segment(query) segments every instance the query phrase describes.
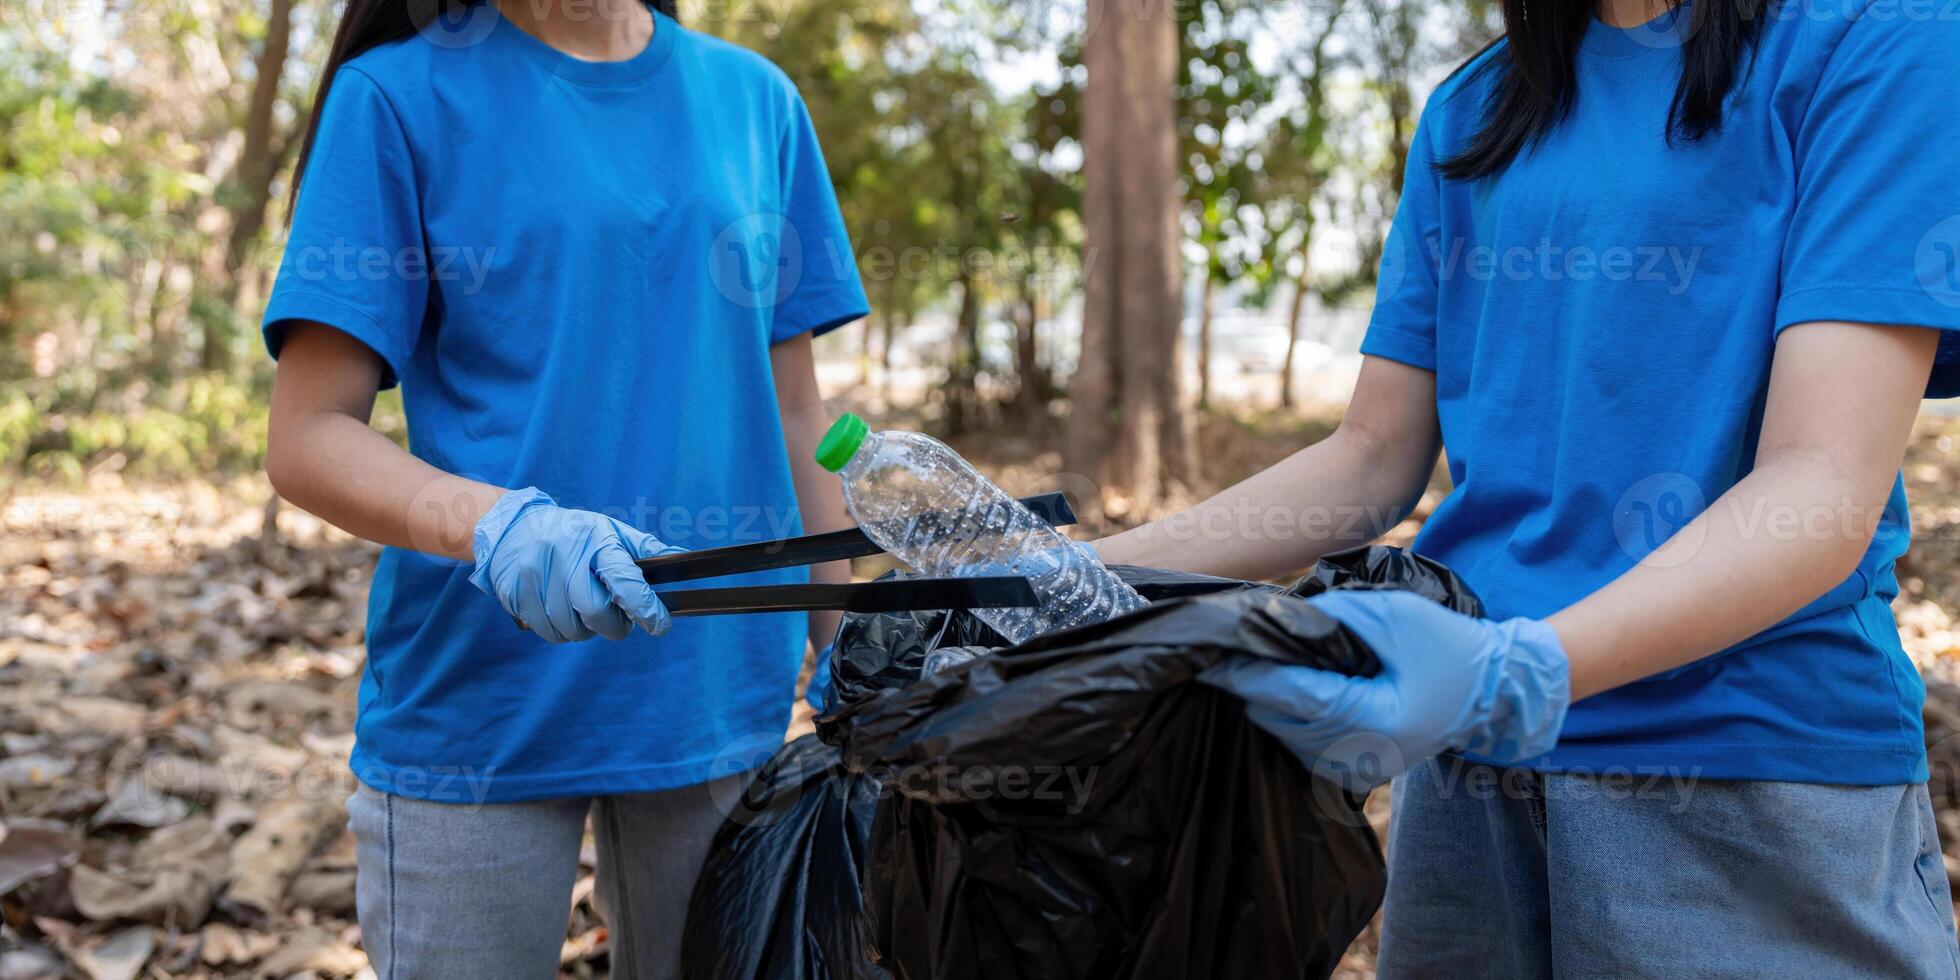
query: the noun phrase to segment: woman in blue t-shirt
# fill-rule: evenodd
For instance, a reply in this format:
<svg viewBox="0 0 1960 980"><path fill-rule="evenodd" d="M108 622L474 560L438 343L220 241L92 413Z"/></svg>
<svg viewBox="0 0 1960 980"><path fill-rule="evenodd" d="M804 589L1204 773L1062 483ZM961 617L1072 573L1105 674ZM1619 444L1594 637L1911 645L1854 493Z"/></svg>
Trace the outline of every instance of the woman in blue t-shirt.
<svg viewBox="0 0 1960 980"><path fill-rule="evenodd" d="M1381 655L1381 675L1355 679L1262 662L1227 667L1213 678L1315 769L1363 790L1395 776L1390 876L1379 963L1382 977L1703 976L1955 976L1954 919L1928 792L1920 678L1903 652L1889 606L1910 531L1899 466L1922 395L1960 395L1960 134L1951 109L1960 85L1960 18L1887 0L1817 3L1508 0L1506 36L1435 91L1415 133L1354 398L1337 434L1185 513L1102 542L1105 559L1245 577L1268 577L1385 532L1412 509L1443 450L1453 487L1421 529L1413 548L1454 568L1482 595L1490 619L1472 619L1400 593L1341 593L1316 601Z"/></svg>
<svg viewBox="0 0 1960 980"><path fill-rule="evenodd" d="M762 57L680 27L666 1L450 4L418 29L401 0L349 0L320 89L284 259L263 323L267 346L278 360L267 469L283 497L384 548L374 576L352 766L361 786L348 803L359 856L358 904L365 946L381 977L553 976L589 815L597 842L598 903L607 912L615 976L672 977L694 874L746 767L782 741L806 638L828 638L835 615L724 617L672 622L632 562L670 550L777 538L846 524L838 483L811 460L824 420L814 376L810 337L864 315L867 306L810 119L792 83ZM409 450L367 427L377 392L400 382ZM792 570L748 576L749 584L798 580Z"/></svg>

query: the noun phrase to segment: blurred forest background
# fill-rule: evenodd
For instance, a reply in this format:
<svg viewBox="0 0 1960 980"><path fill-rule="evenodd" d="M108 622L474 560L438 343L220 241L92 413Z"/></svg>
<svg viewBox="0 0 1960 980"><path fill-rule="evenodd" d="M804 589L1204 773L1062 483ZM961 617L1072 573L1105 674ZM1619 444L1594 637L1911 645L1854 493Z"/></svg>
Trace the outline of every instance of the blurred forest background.
<svg viewBox="0 0 1960 980"><path fill-rule="evenodd" d="M764 52L795 78L813 111L875 313L825 342L831 384L954 438L1007 421L1068 453L1068 466L1147 501L1198 483L1193 412L1220 403L1285 407L1333 348L1356 343L1422 93L1497 30L1490 0L918 0L707 0L682 6L683 22ZM252 471L262 457L269 364L257 341L256 322L280 255L289 176L339 5L325 0L8 0L0 14L0 161L0 473L76 479L95 468L156 476ZM399 417L385 404L379 424L399 434ZM1084 85L1100 67L1123 84Z"/></svg>
<svg viewBox="0 0 1960 980"><path fill-rule="evenodd" d="M352 907L352 853L342 808L372 548L278 503L260 473L271 366L257 340L257 319L280 256L289 174L339 5L335 0L0 0L0 707L0 977L347 976L367 970ZM1381 245L1422 101L1435 83L1497 31L1493 0L698 0L682 3L682 22L762 51L795 78L814 115L875 312L819 341L821 382L837 407L944 436L1011 491L1071 490L1091 512L1090 531L1138 522L1246 475L1331 432L1352 379ZM1953 419L1927 414L1906 462L1917 536L1896 606L1910 650L1934 692L1926 710L1945 840L1960 842L1953 772L1960 763L1959 500ZM567 976L605 975L605 932L592 908L589 850L561 957ZM1372 933L1351 950L1342 976L1371 976ZM387 394L374 424L405 439L398 400ZM1447 487L1441 480L1392 539L1404 542Z"/></svg>

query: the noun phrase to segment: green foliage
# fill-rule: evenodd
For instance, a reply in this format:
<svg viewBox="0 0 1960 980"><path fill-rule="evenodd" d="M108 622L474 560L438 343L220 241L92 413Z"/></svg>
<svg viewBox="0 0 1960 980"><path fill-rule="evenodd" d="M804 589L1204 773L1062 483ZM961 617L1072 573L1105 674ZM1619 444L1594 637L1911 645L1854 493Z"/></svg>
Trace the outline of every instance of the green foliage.
<svg viewBox="0 0 1960 980"><path fill-rule="evenodd" d="M1198 274L1221 284L1242 278L1258 264L1264 245L1256 212L1263 195L1273 187L1262 181L1256 143L1249 138L1261 110L1275 100L1279 80L1257 66L1251 51L1252 15L1232 0L1181 5L1180 72L1176 94L1183 159L1182 189L1187 205L1187 235L1200 256Z"/></svg>
<svg viewBox="0 0 1960 980"><path fill-rule="evenodd" d="M94 27L22 23L0 6L0 392L0 469L61 475L114 459L136 472L233 470L260 464L269 366L260 355L243 356L278 250L279 204L339 5L300 1L265 149L272 162L242 174L238 159L275 0L218 0L206 7L139 1L105 6ZM683 2L686 23L761 51L795 80L814 118L878 321L899 332L926 315L955 320L955 342L934 355L946 381L933 394L968 409L1019 388L1049 399L1084 266L1080 174L1083 7L1014 0L763 0L753 3ZM1372 266L1306 275L1315 221L1343 211L1377 221L1393 208L1394 173L1413 124L1409 81L1418 68L1461 55L1495 23L1495 0L1420 5L1408 0L1196 0L1154 7L1180 17L1179 109L1187 238L1195 272L1261 303L1299 282L1327 297L1368 290ZM403 439L397 402L385 395L376 425ZM1038 68L1026 84L1000 67L1021 57ZM59 21L81 5L38 5ZM274 200L264 225L240 217ZM95 54L72 49L97 30Z"/></svg>
<svg viewBox="0 0 1960 980"><path fill-rule="evenodd" d="M13 469L23 461L27 453L30 439L39 428L39 416L31 400L22 392L14 391L6 394L0 402L0 469Z"/></svg>
<svg viewBox="0 0 1960 980"><path fill-rule="evenodd" d="M108 462L136 476L236 472L261 466L264 457L267 411L265 386L241 384L225 374L207 373L190 376L157 391L133 390L118 400L129 404L93 408L55 407L44 402L61 402L60 392L48 387L40 398L17 389L0 402L0 466L42 477L76 477L90 466Z"/></svg>

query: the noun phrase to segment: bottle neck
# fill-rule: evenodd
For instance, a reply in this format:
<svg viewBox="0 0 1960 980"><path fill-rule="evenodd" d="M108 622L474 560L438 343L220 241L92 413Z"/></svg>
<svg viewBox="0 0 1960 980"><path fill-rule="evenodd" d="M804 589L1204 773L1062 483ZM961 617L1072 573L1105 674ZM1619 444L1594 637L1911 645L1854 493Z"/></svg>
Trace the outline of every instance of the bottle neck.
<svg viewBox="0 0 1960 980"><path fill-rule="evenodd" d="M848 480L861 473L871 465L870 460L877 455L882 446L883 434L874 431L867 434L843 468L838 471L839 476Z"/></svg>

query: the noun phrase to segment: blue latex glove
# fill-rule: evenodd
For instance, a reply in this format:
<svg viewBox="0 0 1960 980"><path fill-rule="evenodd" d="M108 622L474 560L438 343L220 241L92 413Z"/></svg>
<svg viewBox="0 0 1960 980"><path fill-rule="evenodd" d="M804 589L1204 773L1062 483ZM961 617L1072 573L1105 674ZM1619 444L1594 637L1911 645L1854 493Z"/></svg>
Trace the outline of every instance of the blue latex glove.
<svg viewBox="0 0 1960 980"><path fill-rule="evenodd" d="M1520 618L1500 623L1462 615L1411 593L1395 591L1337 591L1309 600L1320 610L1342 623L1375 651L1382 668L1373 678L1354 677L1244 656L1214 666L1200 678L1245 699L1248 718L1280 739L1313 770L1361 793L1442 751L1469 751L1506 764L1541 755L1553 749L1570 701L1567 659L1553 629L1542 621Z"/></svg>
<svg viewBox="0 0 1960 980"><path fill-rule="evenodd" d="M635 624L658 636L672 625L667 610L634 564L635 560L686 550L664 544L651 535L598 513L562 508L535 487L508 492L476 523L473 539L475 566L469 580L540 637L552 642L580 641L597 635L616 640L627 637Z"/></svg>

